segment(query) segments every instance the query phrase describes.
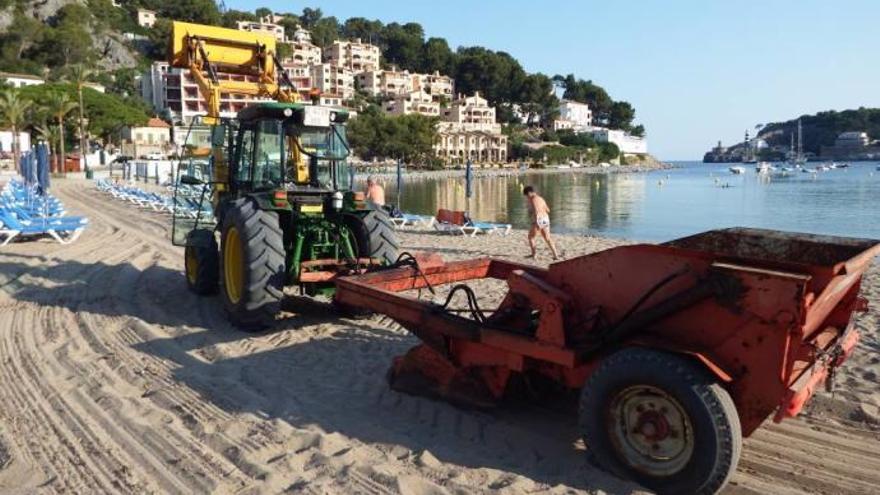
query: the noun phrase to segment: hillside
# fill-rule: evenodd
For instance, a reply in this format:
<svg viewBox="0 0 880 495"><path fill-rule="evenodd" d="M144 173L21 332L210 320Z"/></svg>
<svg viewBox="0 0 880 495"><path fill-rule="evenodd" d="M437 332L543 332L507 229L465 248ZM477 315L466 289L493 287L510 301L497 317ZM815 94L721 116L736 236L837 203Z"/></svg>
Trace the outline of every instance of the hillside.
<svg viewBox="0 0 880 495"><path fill-rule="evenodd" d="M273 12L261 7L252 12L222 10L211 0L119 0L116 8L110 0L0 0L0 71L25 73L52 77L64 67L73 64L91 65L103 70L109 86L122 75L127 81L120 90L130 94L132 74L123 72L135 68L143 69L150 61L164 58L172 19L232 27L240 20L254 21ZM364 39L380 47L383 66L427 73L439 72L453 77L458 92L469 94L478 91L498 108L498 120L503 123L515 121L514 108L520 108L535 120L547 123L558 117L559 103L553 89L562 88L565 98L590 104L597 124L644 135L644 128L634 124L635 110L629 102L613 99L605 89L589 80L581 79L572 74L566 76L529 73L512 54L479 46L452 48L443 37L427 37L422 26L416 22L389 23L363 18L351 18L341 21L315 8L304 8L301 14L284 12L281 23L289 33L300 27L309 30L316 45L323 47L338 39ZM137 25L135 16L139 7L157 11L158 20L152 28L144 28Z"/></svg>
<svg viewBox="0 0 880 495"><path fill-rule="evenodd" d="M821 112L814 115L805 115L800 117L802 128L804 152L818 154L822 146L831 146L839 134L850 131L857 131L866 132L871 139L880 139L880 108L861 108L856 110L830 111ZM758 137L765 140L771 145L789 146L792 134L796 136L798 118L783 122L771 123L764 126Z"/></svg>

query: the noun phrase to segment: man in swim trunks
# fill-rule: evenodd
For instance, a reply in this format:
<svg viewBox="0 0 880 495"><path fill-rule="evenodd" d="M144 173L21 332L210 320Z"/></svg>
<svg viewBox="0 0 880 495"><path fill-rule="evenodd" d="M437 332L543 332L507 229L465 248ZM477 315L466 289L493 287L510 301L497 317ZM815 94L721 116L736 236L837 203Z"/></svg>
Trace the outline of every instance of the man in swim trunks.
<svg viewBox="0 0 880 495"><path fill-rule="evenodd" d="M385 206L385 194L384 189L382 186L374 176L370 175L367 179L367 188L365 194L365 199L374 203L379 206Z"/></svg>
<svg viewBox="0 0 880 495"><path fill-rule="evenodd" d="M523 189L523 193L526 198L527 206L531 221L531 226L528 235L528 242L532 253L527 258L536 258L536 253L535 236L540 232L550 249L554 260L558 260L559 258L555 245L550 236L550 221L549 214L550 210L545 200L535 192L533 186L527 186Z"/></svg>

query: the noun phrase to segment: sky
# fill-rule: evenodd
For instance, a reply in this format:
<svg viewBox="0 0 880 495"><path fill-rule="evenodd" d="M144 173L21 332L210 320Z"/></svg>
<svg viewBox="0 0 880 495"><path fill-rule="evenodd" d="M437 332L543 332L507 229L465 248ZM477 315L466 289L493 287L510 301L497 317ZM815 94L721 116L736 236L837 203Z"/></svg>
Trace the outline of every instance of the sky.
<svg viewBox="0 0 880 495"><path fill-rule="evenodd" d="M554 1L492 0L396 1L332 0L318 4L275 0L225 0L228 8L252 10L263 5L278 12L301 12L303 7L320 7L325 16L336 16L341 22L350 17L364 17L389 22L419 22L428 36L446 37L451 47L479 45L513 54L527 71L551 75L572 73L603 86L615 100L628 100L636 109L636 121L646 126L650 153L664 160L698 159L719 140L728 145L742 140L745 129L820 111L880 106L880 0L766 0L762 1L704 0Z"/></svg>

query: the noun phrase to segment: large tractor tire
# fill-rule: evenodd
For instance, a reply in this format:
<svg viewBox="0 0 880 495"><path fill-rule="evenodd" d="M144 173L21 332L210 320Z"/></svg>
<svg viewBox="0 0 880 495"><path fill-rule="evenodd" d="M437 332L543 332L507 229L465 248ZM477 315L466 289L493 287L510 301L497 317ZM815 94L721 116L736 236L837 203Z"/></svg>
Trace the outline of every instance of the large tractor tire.
<svg viewBox="0 0 880 495"><path fill-rule="evenodd" d="M185 249L185 271L188 288L199 295L211 295L217 293L219 282L219 251L213 231L202 229L191 231L188 237Z"/></svg>
<svg viewBox="0 0 880 495"><path fill-rule="evenodd" d="M396 262L400 249L398 237L388 214L384 209L375 209L362 216L352 215L345 215L346 224L353 235L356 244L355 248L359 257L368 257L378 259L388 264Z"/></svg>
<svg viewBox="0 0 880 495"><path fill-rule="evenodd" d="M629 348L617 352L605 359L590 377L581 392L580 409L580 427L587 447L596 462L606 469L622 477L634 480L661 494L714 494L723 488L736 468L742 447L742 439L739 418L731 397L706 370L686 358L673 354L641 348Z"/></svg>
<svg viewBox="0 0 880 495"><path fill-rule="evenodd" d="M221 233L221 293L224 305L233 324L245 331L256 331L271 325L280 309L286 275L286 265L282 231L279 224L277 213L259 209L255 201L249 198L242 198L232 203L224 212Z"/></svg>

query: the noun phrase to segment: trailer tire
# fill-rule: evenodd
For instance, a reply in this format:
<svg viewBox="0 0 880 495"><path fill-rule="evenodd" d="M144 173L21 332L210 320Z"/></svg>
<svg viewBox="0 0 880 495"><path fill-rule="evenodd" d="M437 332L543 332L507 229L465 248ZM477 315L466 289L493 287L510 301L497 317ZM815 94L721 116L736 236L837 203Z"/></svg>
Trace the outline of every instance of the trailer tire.
<svg viewBox="0 0 880 495"><path fill-rule="evenodd" d="M191 232L188 236L184 259L185 263L185 273L188 289L199 295L211 295L217 293L219 286L219 250L213 230L199 229Z"/></svg>
<svg viewBox="0 0 880 495"><path fill-rule="evenodd" d="M634 480L659 493L676 493L714 494L725 485L736 468L742 447L742 437L738 413L730 396L705 369L684 357L670 353L641 348L627 348L605 358L589 378L581 392L579 420L581 432L593 459L602 467L622 477Z"/></svg>
<svg viewBox="0 0 880 495"><path fill-rule="evenodd" d="M261 210L253 199L241 198L233 202L224 212L222 225L220 272L221 291L223 302L232 323L244 331L257 331L271 325L280 309L286 277L286 260L282 232L276 212Z"/></svg>
<svg viewBox="0 0 880 495"><path fill-rule="evenodd" d="M356 244L355 249L359 257L366 257L378 259L387 264L391 264L397 261L400 246L398 237L388 214L384 209L379 208L371 211L361 216L349 214L344 216L346 225L352 234Z"/></svg>

